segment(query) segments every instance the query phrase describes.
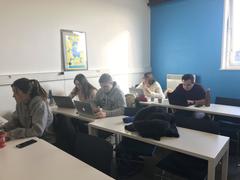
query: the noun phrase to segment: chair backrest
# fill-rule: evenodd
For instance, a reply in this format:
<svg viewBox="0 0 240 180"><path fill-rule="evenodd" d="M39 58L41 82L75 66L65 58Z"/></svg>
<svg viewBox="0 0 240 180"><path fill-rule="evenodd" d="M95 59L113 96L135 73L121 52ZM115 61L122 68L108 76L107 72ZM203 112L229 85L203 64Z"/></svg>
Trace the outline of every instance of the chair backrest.
<svg viewBox="0 0 240 180"><path fill-rule="evenodd" d="M216 97L215 103L218 104L227 105L236 106L240 106L240 99L231 98L221 97Z"/></svg>
<svg viewBox="0 0 240 180"><path fill-rule="evenodd" d="M75 141L76 132L74 127L72 123L68 118L63 115L59 114L55 114L54 116L54 120L53 124L56 135L56 146L66 152L72 155L74 150L73 148Z"/></svg>
<svg viewBox="0 0 240 180"><path fill-rule="evenodd" d="M223 97L216 97L215 102L217 104L225 105L236 106L240 106L240 99L231 98ZM215 120L223 120L235 123L239 123L239 118L236 118L224 116L216 115L215 118Z"/></svg>
<svg viewBox="0 0 240 180"><path fill-rule="evenodd" d="M110 175L111 171L111 165L113 153L113 148L111 144L103 139L99 138L95 136L91 136L87 134L79 133L76 134L76 139L74 149L75 149L74 156L79 159L99 170L109 175Z"/></svg>
<svg viewBox="0 0 240 180"><path fill-rule="evenodd" d="M201 131L215 134L219 134L219 123L210 119L199 119L188 117L184 118L182 118L176 119L176 124L177 126L186 128Z"/></svg>
<svg viewBox="0 0 240 180"><path fill-rule="evenodd" d="M135 96L132 94L127 94L125 95L127 107L133 107L135 103Z"/></svg>

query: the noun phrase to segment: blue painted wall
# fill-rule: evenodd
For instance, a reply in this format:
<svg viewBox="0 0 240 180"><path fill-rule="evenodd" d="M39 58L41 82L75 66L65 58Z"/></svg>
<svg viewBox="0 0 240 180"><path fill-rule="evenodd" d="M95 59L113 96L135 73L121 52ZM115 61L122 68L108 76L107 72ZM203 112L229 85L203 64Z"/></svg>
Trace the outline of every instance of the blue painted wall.
<svg viewBox="0 0 240 180"><path fill-rule="evenodd" d="M152 69L156 79L160 82L163 88L166 88L166 74L171 73L183 74L186 73L195 73L198 77L198 82L202 84L205 88L211 88L212 100L214 100L215 96L220 96L240 98L240 71L226 71L220 70L221 60L222 27L223 23L224 0L173 0L151 7L151 59Z"/></svg>

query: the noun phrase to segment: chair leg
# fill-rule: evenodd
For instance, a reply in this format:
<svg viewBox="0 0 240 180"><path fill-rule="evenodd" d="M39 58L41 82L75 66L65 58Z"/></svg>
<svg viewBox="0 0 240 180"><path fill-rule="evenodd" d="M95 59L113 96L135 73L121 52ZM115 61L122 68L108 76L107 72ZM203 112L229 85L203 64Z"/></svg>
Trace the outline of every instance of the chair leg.
<svg viewBox="0 0 240 180"><path fill-rule="evenodd" d="M240 167L240 152L239 150L240 146L239 148L240 144L240 131L238 131L237 134L237 167Z"/></svg>

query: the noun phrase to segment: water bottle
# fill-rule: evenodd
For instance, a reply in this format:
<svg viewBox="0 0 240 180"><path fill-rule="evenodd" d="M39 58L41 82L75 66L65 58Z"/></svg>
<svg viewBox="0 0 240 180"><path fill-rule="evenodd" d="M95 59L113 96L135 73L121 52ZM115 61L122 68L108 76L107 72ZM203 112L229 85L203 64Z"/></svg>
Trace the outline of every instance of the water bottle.
<svg viewBox="0 0 240 180"><path fill-rule="evenodd" d="M49 105L51 105L49 106L54 105L54 101L52 95L52 90L49 90L48 96L49 100Z"/></svg>
<svg viewBox="0 0 240 180"><path fill-rule="evenodd" d="M210 93L210 89L209 87L206 91L205 98L205 106L209 107L210 105L211 98Z"/></svg>

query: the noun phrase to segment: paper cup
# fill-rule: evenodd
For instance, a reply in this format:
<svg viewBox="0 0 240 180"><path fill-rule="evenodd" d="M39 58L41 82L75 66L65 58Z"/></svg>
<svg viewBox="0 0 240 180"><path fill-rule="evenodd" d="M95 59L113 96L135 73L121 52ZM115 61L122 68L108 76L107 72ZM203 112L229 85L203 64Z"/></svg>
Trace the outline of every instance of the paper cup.
<svg viewBox="0 0 240 180"><path fill-rule="evenodd" d="M0 148L2 148L6 146L6 141L5 136L6 138L6 132L2 131L0 131Z"/></svg>

